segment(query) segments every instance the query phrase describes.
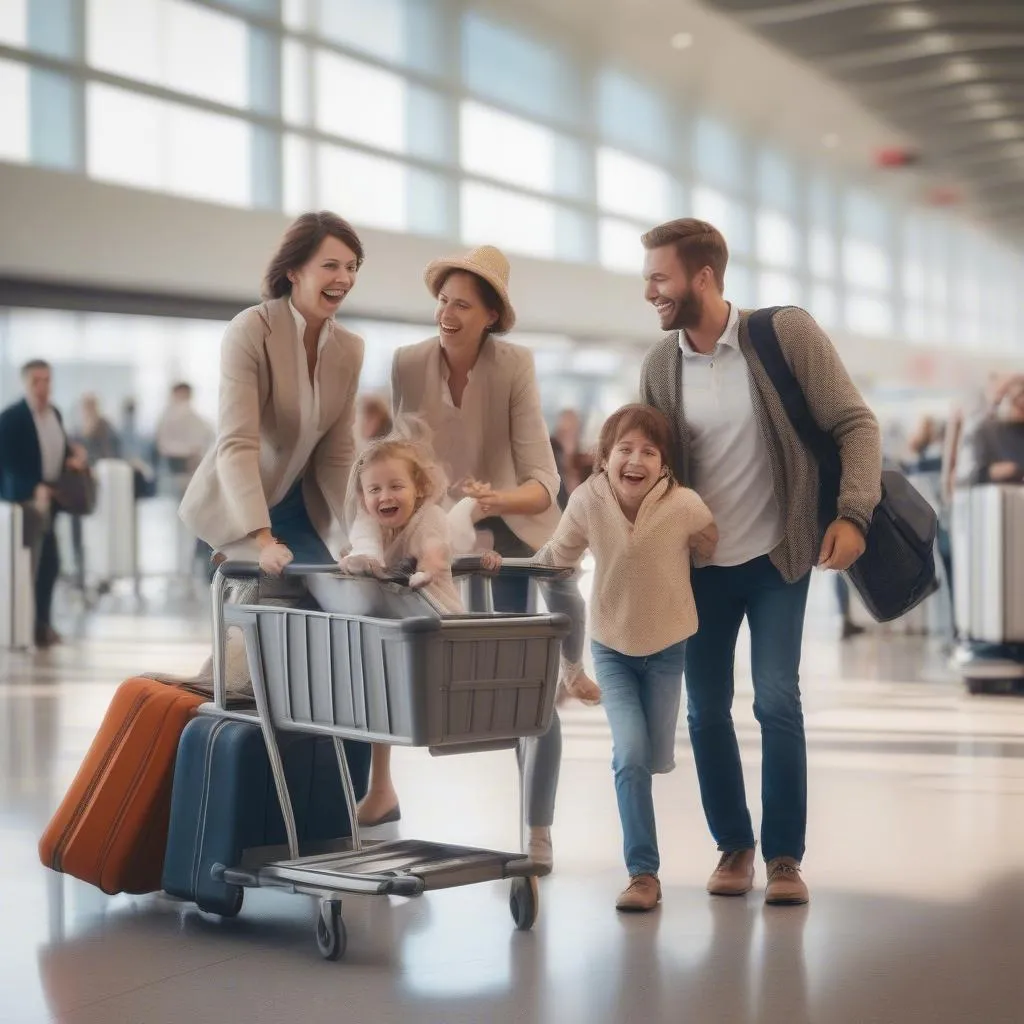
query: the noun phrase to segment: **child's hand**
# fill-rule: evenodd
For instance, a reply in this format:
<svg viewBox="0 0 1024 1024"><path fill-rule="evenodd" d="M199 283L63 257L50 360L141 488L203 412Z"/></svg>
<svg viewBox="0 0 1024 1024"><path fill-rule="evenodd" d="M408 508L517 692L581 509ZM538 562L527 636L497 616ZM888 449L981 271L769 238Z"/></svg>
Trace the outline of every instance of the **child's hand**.
<svg viewBox="0 0 1024 1024"><path fill-rule="evenodd" d="M689 536L689 549L703 559L710 559L716 550L719 537L717 526L713 522L699 532Z"/></svg>
<svg viewBox="0 0 1024 1024"><path fill-rule="evenodd" d="M339 559L338 567L341 572L356 576L362 575L367 576L378 576L384 569L381 563L369 556L361 555L348 555Z"/></svg>
<svg viewBox="0 0 1024 1024"><path fill-rule="evenodd" d="M420 571L413 574L409 580L409 587L413 590L418 590L430 584L433 580L433 573L426 571Z"/></svg>
<svg viewBox="0 0 1024 1024"><path fill-rule="evenodd" d="M491 550L481 552L479 556L482 570L489 573L495 574L500 571L502 564L502 556L495 551Z"/></svg>

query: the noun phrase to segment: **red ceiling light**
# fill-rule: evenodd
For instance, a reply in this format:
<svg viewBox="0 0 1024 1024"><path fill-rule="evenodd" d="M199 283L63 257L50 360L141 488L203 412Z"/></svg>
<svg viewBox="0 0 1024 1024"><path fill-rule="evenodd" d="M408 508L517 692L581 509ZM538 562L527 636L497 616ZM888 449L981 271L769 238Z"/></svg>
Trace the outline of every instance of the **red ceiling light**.
<svg viewBox="0 0 1024 1024"><path fill-rule="evenodd" d="M886 147L876 151L875 162L878 167L887 169L905 167L916 164L921 157L918 152L902 147Z"/></svg>

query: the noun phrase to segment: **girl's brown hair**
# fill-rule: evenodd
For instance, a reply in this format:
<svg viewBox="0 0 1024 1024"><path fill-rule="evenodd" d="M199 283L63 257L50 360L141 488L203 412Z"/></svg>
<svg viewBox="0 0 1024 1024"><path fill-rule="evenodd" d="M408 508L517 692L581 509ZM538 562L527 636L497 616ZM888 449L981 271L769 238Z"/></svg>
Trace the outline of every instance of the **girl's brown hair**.
<svg viewBox="0 0 1024 1024"><path fill-rule="evenodd" d="M350 248L357 258L357 268L362 265L364 258L363 246L354 228L344 219L329 211L306 213L297 218L289 227L267 269L261 291L262 297L266 300L291 295L292 283L287 276L289 272L300 268L314 256L325 238L334 237Z"/></svg>
<svg viewBox="0 0 1024 1024"><path fill-rule="evenodd" d="M666 416L655 408L642 404L630 404L619 409L607 419L601 429L597 449L597 464L601 469L605 469L612 450L620 438L632 430L637 430L657 448L671 481L672 471L673 438L670 424Z"/></svg>

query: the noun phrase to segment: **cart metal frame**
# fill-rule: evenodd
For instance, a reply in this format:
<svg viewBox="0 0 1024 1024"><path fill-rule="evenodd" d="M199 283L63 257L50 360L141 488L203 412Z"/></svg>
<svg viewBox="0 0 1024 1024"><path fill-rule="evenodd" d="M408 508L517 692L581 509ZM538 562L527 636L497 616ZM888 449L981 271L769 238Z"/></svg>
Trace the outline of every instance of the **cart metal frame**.
<svg viewBox="0 0 1024 1024"><path fill-rule="evenodd" d="M375 742L425 745L362 728L296 721L271 703L258 652L259 633L253 624L254 616L295 614L366 620L365 616L248 605L224 605L227 582L260 575L256 564L226 562L220 566L212 583L214 700L200 712L258 722L262 732L287 835L289 857L248 867L214 865L212 872L215 879L244 888L267 886L320 898L316 931L317 945L324 959L336 960L345 953L347 934L341 912L342 894L417 896L428 890L510 879L509 907L517 930L530 930L539 912L538 877L548 874L549 868L532 862L523 852L514 853L406 839L367 842L361 837L354 786L342 744L345 738ZM300 857L296 823L275 730L331 735L352 830L351 849ZM520 626L533 625L558 632L558 644L569 628L565 615L495 615L488 576L485 576L485 613L445 617L424 592L416 591L426 626L455 632L484 625L492 629L504 620L515 620ZM227 627L234 625L244 628L257 714L227 710L224 676L224 646ZM506 560L501 573L536 578L564 578L572 572L535 565L525 560ZM492 742L456 743L449 749L431 747L431 753L454 753L515 747L519 738L506 736ZM551 691L545 697L546 721L538 722L534 734L549 727L558 672L550 661L544 685ZM481 571L479 558L459 558L452 572L461 579ZM285 573L296 576L330 573L341 576L334 566L289 566ZM520 833L523 840L523 792L520 784Z"/></svg>

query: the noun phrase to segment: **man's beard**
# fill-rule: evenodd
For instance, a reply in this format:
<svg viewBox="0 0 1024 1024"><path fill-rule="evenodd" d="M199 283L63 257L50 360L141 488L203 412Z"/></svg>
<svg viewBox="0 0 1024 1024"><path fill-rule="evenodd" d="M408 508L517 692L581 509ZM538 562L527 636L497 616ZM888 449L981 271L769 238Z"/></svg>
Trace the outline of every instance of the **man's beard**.
<svg viewBox="0 0 1024 1024"><path fill-rule="evenodd" d="M671 323L665 330L672 331L695 328L700 324L703 314L704 304L702 298L691 289L684 296L675 300L675 314Z"/></svg>

